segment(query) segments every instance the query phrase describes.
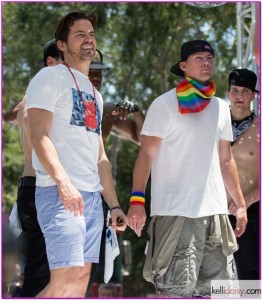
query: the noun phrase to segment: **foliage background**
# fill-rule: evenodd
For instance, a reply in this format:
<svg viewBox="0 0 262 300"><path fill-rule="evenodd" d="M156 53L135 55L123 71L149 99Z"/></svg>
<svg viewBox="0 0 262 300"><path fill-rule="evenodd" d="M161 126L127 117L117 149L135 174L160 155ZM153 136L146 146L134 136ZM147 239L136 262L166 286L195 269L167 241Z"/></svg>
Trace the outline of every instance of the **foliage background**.
<svg viewBox="0 0 262 300"><path fill-rule="evenodd" d="M95 12L98 18L96 27L97 47L104 55L104 63L111 67L111 71L105 71L101 93L106 101L111 101L115 103L120 99L126 98L139 100L145 113L153 99L175 86L180 78L169 72L172 65L180 60L180 48L182 43L191 39L204 39L210 42L215 51L216 65L215 79L217 87L217 96L224 98L227 87L227 76L229 71L236 67L236 5L233 1L217 7L204 9L177 2L159 3L127 3L123 2L111 3L69 2L2 2L3 56L3 96L2 101L3 111L7 111L13 104L18 102L22 99L29 81L39 69L38 64L42 57L43 47L46 42L53 38L56 25L62 16L74 10L83 10L87 12ZM2 209L5 214L9 214L16 199L17 183L23 168L23 155L19 140L18 130L13 126L3 124L3 196ZM125 211L127 211L129 195L132 187L132 171L138 150L138 146L112 135L108 140L106 146L107 152L112 164L119 199ZM146 283L142 276L142 269L144 261L144 249L146 241L146 229L139 240L131 230L127 229L121 238L130 240L132 244L133 266L130 275L124 278L124 296L145 296L153 291L152 286ZM147 211L149 211L150 187L150 182L147 188Z"/></svg>

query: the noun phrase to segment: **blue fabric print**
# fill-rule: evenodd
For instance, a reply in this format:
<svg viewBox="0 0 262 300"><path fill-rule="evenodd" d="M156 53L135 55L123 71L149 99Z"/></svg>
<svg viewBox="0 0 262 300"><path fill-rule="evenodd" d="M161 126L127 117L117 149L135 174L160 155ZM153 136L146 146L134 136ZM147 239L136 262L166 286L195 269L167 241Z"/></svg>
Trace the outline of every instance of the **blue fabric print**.
<svg viewBox="0 0 262 300"><path fill-rule="evenodd" d="M94 100L95 100L93 96L90 94L86 93L82 91L81 93L82 95L82 99L80 96L78 90L76 90L72 88L72 93L73 103L72 114L70 122L71 125L81 126L85 126L87 131L91 131L100 135L101 115L101 113L99 109Z"/></svg>

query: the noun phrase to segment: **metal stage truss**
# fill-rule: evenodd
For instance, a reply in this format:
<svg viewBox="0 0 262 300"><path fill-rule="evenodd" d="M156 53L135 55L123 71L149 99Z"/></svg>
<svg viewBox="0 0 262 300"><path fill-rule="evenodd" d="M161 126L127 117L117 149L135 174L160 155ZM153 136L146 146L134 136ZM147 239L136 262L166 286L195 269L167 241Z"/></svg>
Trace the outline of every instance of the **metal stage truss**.
<svg viewBox="0 0 262 300"><path fill-rule="evenodd" d="M258 75L258 67L253 52L253 43L254 39L259 39L259 36L255 36L256 26L259 26L257 18L258 14L257 12L258 8L256 2L237 2L236 5L237 32L237 68L246 68L250 69ZM256 97L252 104L254 110L258 113L258 102Z"/></svg>

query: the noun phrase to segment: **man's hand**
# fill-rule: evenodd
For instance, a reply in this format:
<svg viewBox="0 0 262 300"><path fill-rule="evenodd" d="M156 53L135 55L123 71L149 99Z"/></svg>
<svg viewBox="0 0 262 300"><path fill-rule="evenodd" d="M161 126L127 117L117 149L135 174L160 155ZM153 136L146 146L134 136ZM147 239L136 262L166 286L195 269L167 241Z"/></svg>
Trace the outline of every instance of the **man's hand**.
<svg viewBox="0 0 262 300"><path fill-rule="evenodd" d="M134 230L138 237L142 236L141 235L142 230L145 224L146 218L146 214L145 209L143 205L131 205L130 207L127 215L129 223L129 227Z"/></svg>
<svg viewBox="0 0 262 300"><path fill-rule="evenodd" d="M232 201L229 206L229 210L230 214L236 216L237 208L237 207L234 201Z"/></svg>
<svg viewBox="0 0 262 300"><path fill-rule="evenodd" d="M235 215L236 217L236 227L234 231L236 237L240 237L245 231L247 223L247 214L246 209L241 207L242 208L238 208Z"/></svg>
<svg viewBox="0 0 262 300"><path fill-rule="evenodd" d="M124 231L126 228L128 224L128 219L124 213L123 212L121 208L117 208L119 209L114 209L110 212L111 214L111 220L109 225L116 229L116 230L120 231Z"/></svg>
<svg viewBox="0 0 262 300"><path fill-rule="evenodd" d="M69 182L69 183L59 185L58 187L59 197L60 197L66 211L67 211L74 214L74 216L84 215L84 203L82 197L82 196L78 190Z"/></svg>
<svg viewBox="0 0 262 300"><path fill-rule="evenodd" d="M229 206L229 213L235 216L237 221L235 230L234 231L235 235L238 237L239 237L244 233L247 223L247 213L245 208L237 208L237 205L232 201Z"/></svg>
<svg viewBox="0 0 262 300"><path fill-rule="evenodd" d="M119 117L121 120L125 120L130 113L132 113L140 111L140 107L136 101L122 100L116 104L116 110L111 114L115 115L119 115Z"/></svg>

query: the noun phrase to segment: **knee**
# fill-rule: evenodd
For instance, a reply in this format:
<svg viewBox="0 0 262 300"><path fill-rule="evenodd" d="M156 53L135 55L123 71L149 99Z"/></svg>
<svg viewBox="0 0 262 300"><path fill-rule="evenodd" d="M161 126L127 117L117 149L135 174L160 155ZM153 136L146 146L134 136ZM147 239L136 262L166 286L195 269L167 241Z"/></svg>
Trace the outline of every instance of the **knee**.
<svg viewBox="0 0 262 300"><path fill-rule="evenodd" d="M80 272L80 267L72 267L74 268L68 267L70 268L65 268L62 270L52 270L51 273L50 283L49 284L51 291L54 291L55 295L57 293L62 296L67 297L71 295L75 288L78 284L78 275Z"/></svg>
<svg viewBox="0 0 262 300"><path fill-rule="evenodd" d="M90 270L86 270L82 271L78 278L78 284L81 294L84 295L86 294L87 289L90 277Z"/></svg>
<svg viewBox="0 0 262 300"><path fill-rule="evenodd" d="M60 287L63 295L65 295L68 297L72 296L75 297L85 297L87 289L88 283L90 276L90 272L85 272L84 274L81 270L78 274L75 274L75 276L69 276L65 282L64 280L64 285ZM80 272L80 276L79 274Z"/></svg>
<svg viewBox="0 0 262 300"><path fill-rule="evenodd" d="M77 279L77 276L73 277L75 278L71 277L72 278L68 277L65 281L64 279L62 283L61 281L58 285L56 283L56 289L59 294L65 297L70 297L74 292L79 283Z"/></svg>

